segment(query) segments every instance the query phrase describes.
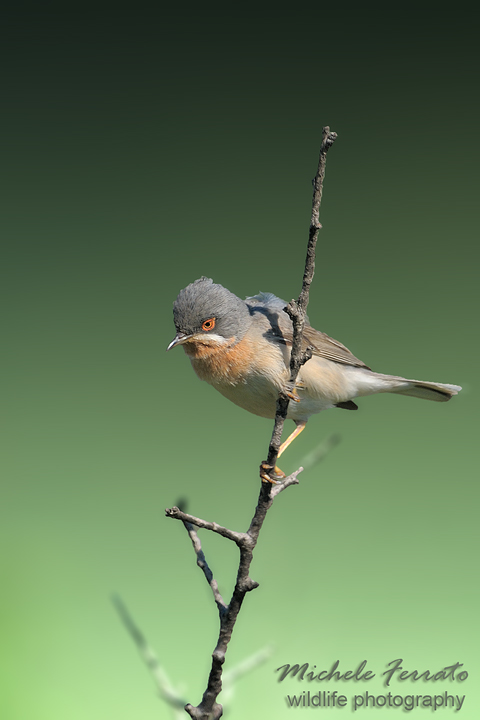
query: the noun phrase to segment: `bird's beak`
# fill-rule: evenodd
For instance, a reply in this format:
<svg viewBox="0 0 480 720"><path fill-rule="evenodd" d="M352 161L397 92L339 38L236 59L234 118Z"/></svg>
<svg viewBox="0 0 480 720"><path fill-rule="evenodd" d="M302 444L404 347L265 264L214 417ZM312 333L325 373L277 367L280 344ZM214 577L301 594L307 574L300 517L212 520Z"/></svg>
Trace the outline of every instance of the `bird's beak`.
<svg viewBox="0 0 480 720"><path fill-rule="evenodd" d="M182 344L188 341L192 336L191 334L189 335L178 331L174 339L171 341L166 350L168 351L174 347L178 345Z"/></svg>

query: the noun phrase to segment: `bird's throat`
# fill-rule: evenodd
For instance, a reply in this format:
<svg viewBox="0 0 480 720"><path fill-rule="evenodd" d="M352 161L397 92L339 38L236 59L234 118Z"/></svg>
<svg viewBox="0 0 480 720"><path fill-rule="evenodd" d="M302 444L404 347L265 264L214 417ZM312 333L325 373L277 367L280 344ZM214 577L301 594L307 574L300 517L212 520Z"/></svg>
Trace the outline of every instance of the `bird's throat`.
<svg viewBox="0 0 480 720"><path fill-rule="evenodd" d="M184 344L185 352L189 357L196 373L200 379L205 380L211 384L236 384L244 381L251 369L255 353L251 342L244 339L236 343L236 338L231 338L226 343L221 345L204 342L188 342Z"/></svg>

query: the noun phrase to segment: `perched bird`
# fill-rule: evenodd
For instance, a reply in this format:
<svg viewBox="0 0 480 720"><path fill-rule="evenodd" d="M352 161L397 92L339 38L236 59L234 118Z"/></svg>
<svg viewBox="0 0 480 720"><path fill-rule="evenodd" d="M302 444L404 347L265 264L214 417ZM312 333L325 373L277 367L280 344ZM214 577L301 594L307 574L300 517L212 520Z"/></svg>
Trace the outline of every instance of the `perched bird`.
<svg viewBox="0 0 480 720"><path fill-rule="evenodd" d="M180 291L172 309L177 334L166 350L182 344L198 377L206 381L232 402L254 414L274 419L279 391L288 390L290 354L293 334L292 322L284 310L286 303L271 293L260 293L243 301L224 287L203 276ZM447 401L461 390L460 386L413 380L374 372L339 342L311 327L307 320L303 336L303 349L311 348L313 355L300 369L287 416L296 423L296 428L280 448L278 457L304 428L310 416L328 408L358 409L353 398L384 392L400 394L436 401ZM285 476L279 471L278 477Z"/></svg>

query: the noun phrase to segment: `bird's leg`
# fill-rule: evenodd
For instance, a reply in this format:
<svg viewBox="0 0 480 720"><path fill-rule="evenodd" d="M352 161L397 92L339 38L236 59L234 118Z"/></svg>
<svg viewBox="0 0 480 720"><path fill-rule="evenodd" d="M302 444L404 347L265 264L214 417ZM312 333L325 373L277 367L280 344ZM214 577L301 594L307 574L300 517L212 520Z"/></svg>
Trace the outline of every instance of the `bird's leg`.
<svg viewBox="0 0 480 720"><path fill-rule="evenodd" d="M298 422L295 429L284 442L280 446L277 458L279 458L287 448L293 441L304 429L306 425L306 421L304 422Z"/></svg>
<svg viewBox="0 0 480 720"><path fill-rule="evenodd" d="M274 484L278 481L286 477L285 473L277 466L273 469L265 463L262 463L260 470L260 476L262 480ZM306 421L304 422L298 422L295 429L279 448L277 459L301 432L302 432L306 425Z"/></svg>

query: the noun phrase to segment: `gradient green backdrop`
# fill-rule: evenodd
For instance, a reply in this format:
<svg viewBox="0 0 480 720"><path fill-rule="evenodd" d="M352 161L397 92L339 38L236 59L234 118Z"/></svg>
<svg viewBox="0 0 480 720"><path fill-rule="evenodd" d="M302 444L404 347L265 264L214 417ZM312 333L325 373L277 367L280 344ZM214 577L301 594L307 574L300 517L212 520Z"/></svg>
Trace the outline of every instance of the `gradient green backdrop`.
<svg viewBox="0 0 480 720"><path fill-rule="evenodd" d="M338 658L344 671L366 659L377 677L371 684L330 684L322 689L381 694L385 689L378 679L389 661L402 657L406 668L436 671L460 661L471 675L465 683L395 684L396 694L453 692L467 695L460 717L470 720L480 717L478 642L478 419L475 394L478 363L478 61L474 19L460 3L449 13L412 4L384 10L377 6L245 6L237 11L201 4L175 12L133 2L122 7L25 7L3 20L2 52L8 75L2 95L3 187L2 334L3 457L0 537L2 541L0 716L6 720L126 720L170 717L109 602L112 591L120 592L172 677L196 705L204 688L218 627L215 608L182 526L164 518L163 509L185 496L193 513L237 529L247 528L258 494L258 464L265 457L272 424L238 409L196 378L182 349L164 353L174 333L171 305L179 289L204 273L243 297L264 289L289 299L299 293L310 213L311 189L324 123L340 135L328 158L317 268L309 309L311 321L379 371L464 385L463 393L446 406L393 395L362 399L358 413L334 411L315 417L283 459L284 469L291 472L320 440L336 431L343 440L324 463L302 476L300 485L279 496L264 526L251 572L261 587L246 598L226 660L229 667L269 643L276 648L271 660L239 683L230 718L292 717L283 696L303 688L295 682L277 684L274 669L283 663L308 662L327 669ZM204 532L202 539L222 592L228 596L236 571L236 547ZM374 712L382 720L402 712L392 709ZM325 716L351 715L350 707Z"/></svg>

